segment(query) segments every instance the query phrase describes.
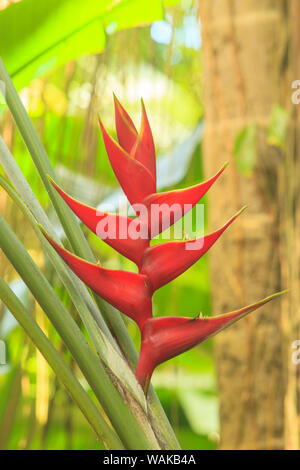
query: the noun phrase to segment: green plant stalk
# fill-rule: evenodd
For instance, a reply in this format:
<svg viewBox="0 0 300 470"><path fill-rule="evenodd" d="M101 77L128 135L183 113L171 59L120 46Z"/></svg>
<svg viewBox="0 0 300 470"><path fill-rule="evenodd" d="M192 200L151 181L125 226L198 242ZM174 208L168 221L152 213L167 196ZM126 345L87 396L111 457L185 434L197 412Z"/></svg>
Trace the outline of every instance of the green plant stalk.
<svg viewBox="0 0 300 470"><path fill-rule="evenodd" d="M97 329L96 321L91 316L87 306L80 295L77 289L76 282L77 277L68 269L57 254L46 241L39 228L34 217L10 184L0 175L0 184L21 210L23 214L29 221L44 250L48 256L53 266L63 283L70 296L75 308L88 332L95 347L97 350L95 343L97 343L95 338ZM106 329L104 330L109 336L112 339L111 335L105 323ZM98 349L98 353L102 353Z"/></svg>
<svg viewBox="0 0 300 470"><path fill-rule="evenodd" d="M6 173L15 187L19 194L8 184L4 178L0 176L0 183L18 205L28 218L40 239L44 239L40 234L36 227L36 221L43 226L57 242L61 242L53 226L34 194L32 190L20 169L0 135L0 161ZM71 279L72 285L77 294L80 294L98 325L110 340L117 346L108 327L84 284L71 271L67 269L64 263L61 263L65 266L65 271Z"/></svg>
<svg viewBox="0 0 300 470"><path fill-rule="evenodd" d="M0 135L0 160L7 174L22 198L26 203L30 210L26 209L26 213L31 215L29 220L33 221L32 213L37 221L46 228L46 229L56 241L60 241L51 222L48 218L16 162L4 142ZM148 396L148 406L151 422L156 434L161 436L161 441L165 442L165 446L174 449L179 449L180 447L173 430L167 418L153 387L150 385ZM96 306L85 287L81 282L74 274L70 272L71 279L74 285L85 301L98 324L108 338L112 340L117 350L119 346L111 336L106 324L102 327L102 318ZM25 204L15 192L11 186L7 184L5 179L0 177L0 184L2 181L4 187L14 199L21 209L25 210ZM126 331L130 354L130 358L129 362L133 368L137 366L138 355L130 337ZM36 223L34 223L35 231L36 229ZM58 262L62 263L60 257ZM40 229L37 234L40 236ZM111 305L105 304L109 307Z"/></svg>
<svg viewBox="0 0 300 470"><path fill-rule="evenodd" d="M47 173L56 181L55 173L47 154L13 84L1 58L0 59L0 79L5 83L6 101L36 167L38 171L74 251L77 255L91 262L96 262L93 254L74 215L66 204L59 196L48 180ZM138 357L136 349L132 341L122 318L119 312L98 296L94 297L100 309L107 324L115 337L123 352L132 366L136 367L138 361ZM149 393L149 399L152 410L157 419L158 424L155 419L153 424L160 428L162 433L172 449L179 449L180 447L173 430L152 386L150 386Z"/></svg>
<svg viewBox="0 0 300 470"><path fill-rule="evenodd" d="M20 132L43 183L69 241L75 253L79 256L91 262L95 262L95 258L75 216L52 186L47 176L48 174L57 182L57 177L46 152L30 119L23 105L1 58L0 59L0 79L5 83L5 100L12 114ZM128 333L121 316L117 310L108 305L104 300L96 296L97 302L107 323L115 334L119 333L118 337L119 343L125 352L129 345Z"/></svg>
<svg viewBox="0 0 300 470"><path fill-rule="evenodd" d="M65 308L44 276L36 265L14 233L0 215L0 246L7 257L29 288L36 299L67 346L87 380L124 445L128 449L154 449L154 443L149 441L141 427L123 401L120 395L112 383L97 357L93 352L76 323Z"/></svg>
<svg viewBox="0 0 300 470"><path fill-rule="evenodd" d="M3 412L1 413L0 440L0 450L6 449L9 441L10 435L12 431L15 421L18 407L20 403L22 391L21 390L21 375L22 377L21 365L17 365L14 369L12 373L9 378L4 391L5 399L5 403L2 404L3 408ZM3 394L3 388L2 391Z"/></svg>
<svg viewBox="0 0 300 470"><path fill-rule="evenodd" d="M0 298L26 332L34 344L46 359L58 378L63 384L86 418L89 423L105 446L110 449L121 450L125 448L119 439L103 418L98 409L69 368L58 352L24 306L12 291L5 281L0 276Z"/></svg>
<svg viewBox="0 0 300 470"><path fill-rule="evenodd" d="M53 266L63 283L70 296L75 308L77 311L96 349L97 340L95 339L96 335L97 327L95 320L91 316L87 306L80 295L77 289L76 282L77 277L69 270L67 268L65 264L57 254L46 241L38 227L35 219L25 204L18 195L10 184L0 175L0 184L21 210L23 214L29 221L44 250L48 256ZM110 333L105 324L103 327L104 330L112 340ZM98 350L98 353L103 352Z"/></svg>
<svg viewBox="0 0 300 470"><path fill-rule="evenodd" d="M119 351L114 340L111 341L99 328L93 316L91 316L87 306L78 291L76 286L78 278L70 271L62 260L46 240L42 234L32 214L10 184L0 175L0 184L21 210L30 223L53 267L56 271L67 291L88 333L94 347L99 357L105 364L109 368L113 368L112 372L118 377L122 384L126 388L131 391L135 398L146 412L147 407L145 396L140 386L128 364L124 359L117 351Z"/></svg>
<svg viewBox="0 0 300 470"><path fill-rule="evenodd" d="M0 59L0 79L5 83L5 99L26 145L52 203L68 238L75 253L79 256L91 262L95 262L96 260L75 216L52 186L47 176L49 174L53 179L57 181L57 177L46 152L14 86L1 58ZM95 296L96 301L112 333L117 337L118 343L132 365L136 365L137 361L137 355L136 350L129 335L123 320L119 312L98 296Z"/></svg>

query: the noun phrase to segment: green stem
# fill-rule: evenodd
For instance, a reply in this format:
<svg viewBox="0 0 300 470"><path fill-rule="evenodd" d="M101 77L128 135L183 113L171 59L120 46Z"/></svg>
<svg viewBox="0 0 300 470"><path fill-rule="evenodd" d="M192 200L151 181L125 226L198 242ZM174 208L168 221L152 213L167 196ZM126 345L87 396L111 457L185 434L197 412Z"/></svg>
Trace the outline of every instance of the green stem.
<svg viewBox="0 0 300 470"><path fill-rule="evenodd" d="M134 397L144 410L146 409L146 400L144 395L138 384L133 372L124 358L121 354L119 349L111 334L103 320L104 325L97 323L100 320L98 316L91 315L83 296L81 295L83 284L66 265L61 258L51 246L42 234L38 226L34 217L20 197L8 182L0 175L0 184L22 211L24 216L30 222L32 227L41 243L45 253L64 285L88 333L94 347L99 357L105 364L116 376L124 387L130 390Z"/></svg>
<svg viewBox="0 0 300 470"><path fill-rule="evenodd" d="M65 362L41 329L24 306L12 291L5 281L0 276L0 298L22 327L35 345L43 355L55 373L58 378L63 384L86 418L96 433L100 440L104 443L107 448L119 450L124 449L124 447L119 439L103 418L95 405L71 371Z"/></svg>
<svg viewBox="0 0 300 470"><path fill-rule="evenodd" d="M4 169L10 180L18 192L20 198L4 178L0 176L0 183L19 206L23 212L26 211L26 215L29 219L39 236L41 231L36 228L36 221L43 226L50 235L58 242L61 242L52 224L34 194L31 188L13 157L0 135L0 161ZM77 293L81 296L101 330L105 333L107 337L114 341L110 332L100 312L84 284L64 265L66 271L71 279L72 284Z"/></svg>
<svg viewBox="0 0 300 470"><path fill-rule="evenodd" d="M8 176L22 198L24 200L37 221L44 226L53 238L58 242L60 242L53 227L47 216L40 205L19 167L0 136L0 160ZM149 411L152 423L156 433L162 435L164 439L166 448L179 449L179 444L154 389L151 385L148 394ZM138 361L138 354L128 333L123 324L121 334L116 323L114 323L114 329L117 333L117 340L126 352L126 356L132 368L135 369ZM86 288L77 277L73 275L72 280L74 286L81 294L101 329L101 314L92 300ZM8 185L5 179L1 178L3 186L13 198L15 193L9 184ZM21 199L17 196L14 200L24 212L24 202L20 203ZM99 298L99 302L103 302L103 309L107 307L114 310L111 306ZM103 330L109 339L110 337L105 328ZM32 224L36 227L36 223ZM34 219L31 216L30 220ZM114 343L117 348L117 343ZM40 230L38 232L40 236Z"/></svg>
<svg viewBox="0 0 300 470"><path fill-rule="evenodd" d="M45 150L31 121L27 114L18 94L6 69L3 62L0 57L0 79L5 83L5 96L7 104L12 114L20 132L43 182L56 211L67 236L75 253L79 256L91 262L95 262L94 256L73 213L53 188L48 179L47 173L56 181L55 172ZM115 337L124 354L132 366L136 367L138 360L137 352L119 312L98 296L94 297L108 326ZM149 395L153 416L156 417L155 422L157 427L161 427L170 448L175 449L180 449L177 439L152 386L150 386Z"/></svg>
<svg viewBox="0 0 300 470"><path fill-rule="evenodd" d="M24 216L28 219L40 242L45 252L48 256L54 268L61 279L74 305L77 310L80 317L92 339L99 326L109 339L114 342L111 334L106 324L101 317L94 317L90 315L90 311L87 306L86 302L84 302L84 298L81 294L84 286L74 273L68 269L56 252L51 249L38 227L34 217L25 204L10 184L0 175L0 184L21 210ZM1 137L0 139L0 152L1 150ZM98 325L95 324L97 320Z"/></svg>
<svg viewBox="0 0 300 470"><path fill-rule="evenodd" d="M53 179L57 181L57 177L46 152L32 123L24 107L9 75L1 58L0 59L0 79L5 83L5 96L6 102L12 114L29 152L57 214L74 251L77 255L91 262L95 262L96 260L75 216L50 183L47 175L50 175ZM104 300L96 296L96 300L107 323L118 336L119 343L125 352L129 344L128 334L122 318L117 310L108 305Z"/></svg>
<svg viewBox="0 0 300 470"><path fill-rule="evenodd" d="M151 449L154 444L149 442L140 426L124 403L120 395L110 380L101 363L93 352L76 323L65 308L44 276L36 265L14 233L0 215L0 246L5 254L27 285L36 299L67 346L87 380L126 448L131 449Z"/></svg>

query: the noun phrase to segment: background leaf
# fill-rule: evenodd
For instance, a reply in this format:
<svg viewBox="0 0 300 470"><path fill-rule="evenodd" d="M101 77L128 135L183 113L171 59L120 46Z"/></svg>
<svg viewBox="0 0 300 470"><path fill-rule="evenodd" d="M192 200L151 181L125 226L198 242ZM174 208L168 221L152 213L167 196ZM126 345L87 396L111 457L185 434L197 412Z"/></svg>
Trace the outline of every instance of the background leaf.
<svg viewBox="0 0 300 470"><path fill-rule="evenodd" d="M150 9L148 0L103 0L99 1L89 0L39 0L24 0L19 3L11 5L0 13L0 54L14 80L16 87L21 88L28 84L32 79L42 75L54 68L87 53L98 53L103 51L106 42L104 27L114 23L116 30L147 23L162 18L162 8L160 0L152 0Z"/></svg>
<svg viewBox="0 0 300 470"><path fill-rule="evenodd" d="M278 105L273 106L270 123L268 131L267 141L269 145L275 146L281 149L284 147L285 139L286 135L287 119L287 111L282 106Z"/></svg>
<svg viewBox="0 0 300 470"><path fill-rule="evenodd" d="M255 165L257 156L256 141L256 125L250 124L244 128L240 131L235 140L234 147L234 156L236 165L238 170L243 176L247 177L251 176Z"/></svg>

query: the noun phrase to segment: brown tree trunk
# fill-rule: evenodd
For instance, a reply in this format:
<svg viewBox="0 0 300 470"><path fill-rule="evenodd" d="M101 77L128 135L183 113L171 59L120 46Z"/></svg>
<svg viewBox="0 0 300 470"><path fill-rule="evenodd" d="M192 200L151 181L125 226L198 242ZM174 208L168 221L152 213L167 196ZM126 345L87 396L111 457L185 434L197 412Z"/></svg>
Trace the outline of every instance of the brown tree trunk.
<svg viewBox="0 0 300 470"><path fill-rule="evenodd" d="M297 285L297 273L291 273L286 260L286 249L291 240L286 241L286 218L282 211L287 210L285 191L288 179L285 164L287 152L268 144L267 136L273 106L277 104L290 108L292 91L290 83L292 64L296 59L296 48L290 47L296 39L292 34L291 20L295 21L292 4L300 11L299 0L200 0L199 5L203 43L205 131L204 146L204 162L207 175L212 175L226 160L230 161L230 167L210 194L209 220L211 228L216 228L244 204L249 208L211 251L210 260L213 289L213 309L215 314L238 308L286 287L292 276ZM296 421L296 368L291 363L291 342L295 335L296 302L287 297L283 302L275 301L222 333L215 340L220 396L221 448L242 449L248 448L269 449L296 448L298 444L298 433ZM250 177L244 177L237 170L233 157L234 142L238 133L248 124L255 124L257 131L256 165ZM292 155L293 168L296 153L294 148Z"/></svg>

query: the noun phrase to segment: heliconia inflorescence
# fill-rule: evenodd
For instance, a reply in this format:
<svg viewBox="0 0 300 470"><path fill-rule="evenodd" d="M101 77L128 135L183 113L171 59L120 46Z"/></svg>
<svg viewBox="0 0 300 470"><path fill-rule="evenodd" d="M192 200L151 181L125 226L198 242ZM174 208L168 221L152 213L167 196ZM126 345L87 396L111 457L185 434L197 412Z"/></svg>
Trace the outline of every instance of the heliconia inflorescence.
<svg viewBox="0 0 300 470"><path fill-rule="evenodd" d="M136 375L146 393L148 388L154 368L161 363L181 353L190 349L274 298L276 294L249 306L233 312L205 319L200 315L195 318L185 317L165 317L153 318L152 305L152 297L154 292L180 275L204 255L238 216L243 209L230 219L223 227L199 240L175 241L150 246L151 239L172 225L194 207L223 172L226 165L207 181L185 189L156 193L156 163L154 141L143 101L141 127L139 133L128 114L114 95L115 119L118 143L110 136L100 120L100 127L111 166L124 192L138 216L134 219L121 215L102 212L79 202L65 193L54 181L50 179L53 186L68 205L84 224L118 252L134 262L138 268L138 273L107 269L97 264L90 263L74 255L57 243L43 230L45 237L78 277L91 289L116 308L136 322L141 332L141 350ZM101 221L116 228L112 236L106 233L104 237L98 227ZM157 216L155 222L152 209L158 207ZM125 232L125 236L118 235L121 225ZM133 237L131 231L142 235Z"/></svg>

